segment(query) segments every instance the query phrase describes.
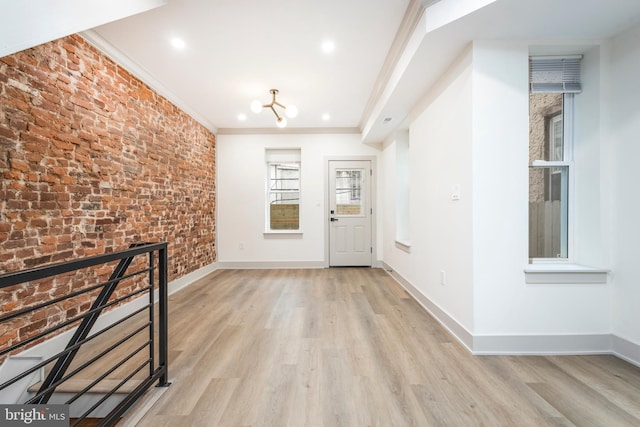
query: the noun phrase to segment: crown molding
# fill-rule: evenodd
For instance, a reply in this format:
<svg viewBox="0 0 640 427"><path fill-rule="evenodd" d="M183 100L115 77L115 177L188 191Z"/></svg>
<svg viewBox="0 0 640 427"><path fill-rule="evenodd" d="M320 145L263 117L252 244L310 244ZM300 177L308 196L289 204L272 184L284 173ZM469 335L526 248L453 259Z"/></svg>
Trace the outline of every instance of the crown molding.
<svg viewBox="0 0 640 427"><path fill-rule="evenodd" d="M399 61L426 9L424 3L430 5L440 0L410 0L395 37L392 43L377 79L374 85L360 121L360 129L364 128L390 81L392 75L399 62Z"/></svg>
<svg viewBox="0 0 640 427"><path fill-rule="evenodd" d="M244 135L267 134L360 134L360 129L356 127L341 127L311 128L277 128L220 128L217 132L218 135Z"/></svg>

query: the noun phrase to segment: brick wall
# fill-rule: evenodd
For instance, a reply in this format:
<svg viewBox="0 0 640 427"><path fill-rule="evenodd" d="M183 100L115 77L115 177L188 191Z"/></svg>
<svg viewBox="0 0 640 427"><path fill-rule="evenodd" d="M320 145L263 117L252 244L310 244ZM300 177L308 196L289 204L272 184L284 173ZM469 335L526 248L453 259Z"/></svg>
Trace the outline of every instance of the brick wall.
<svg viewBox="0 0 640 427"><path fill-rule="evenodd" d="M126 248L130 243L138 241L169 241L169 280L175 279L215 261L215 135L77 36L71 36L0 59L0 245L0 274L37 266ZM23 288L0 292L3 309L21 307L35 291ZM55 284L42 285L47 293L55 293Z"/></svg>

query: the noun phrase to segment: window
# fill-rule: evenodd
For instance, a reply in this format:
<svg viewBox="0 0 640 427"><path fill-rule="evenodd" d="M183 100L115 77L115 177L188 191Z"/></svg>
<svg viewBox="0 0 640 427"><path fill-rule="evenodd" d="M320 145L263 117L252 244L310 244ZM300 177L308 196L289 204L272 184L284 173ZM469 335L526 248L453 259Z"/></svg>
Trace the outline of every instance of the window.
<svg viewBox="0 0 640 427"><path fill-rule="evenodd" d="M572 199L571 195L573 171L573 105L574 93L580 92L580 64L579 57L531 57L530 62L530 80L531 84L530 99L529 182L529 258L566 260L570 259L570 215Z"/></svg>
<svg viewBox="0 0 640 427"><path fill-rule="evenodd" d="M409 196L410 182L410 153L409 142L410 140L408 131L399 131L396 135L396 232L396 246L403 250L408 251L411 244L410 239L410 200Z"/></svg>
<svg viewBox="0 0 640 427"><path fill-rule="evenodd" d="M364 215L363 210L365 202L362 198L363 173L365 173L365 169L336 169L336 215L355 215L360 216Z"/></svg>
<svg viewBox="0 0 640 427"><path fill-rule="evenodd" d="M266 154L267 173L266 218L266 231L300 231L300 214L299 210L300 202L300 149L267 149Z"/></svg>

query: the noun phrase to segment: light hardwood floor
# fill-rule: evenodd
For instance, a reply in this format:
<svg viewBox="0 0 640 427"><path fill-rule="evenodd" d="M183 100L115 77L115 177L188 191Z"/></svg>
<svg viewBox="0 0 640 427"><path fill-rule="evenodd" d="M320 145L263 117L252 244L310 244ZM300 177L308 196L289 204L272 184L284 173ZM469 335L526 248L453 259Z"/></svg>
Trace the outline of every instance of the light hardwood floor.
<svg viewBox="0 0 640 427"><path fill-rule="evenodd" d="M170 297L170 356L169 375L174 382L137 425L141 427L180 426L549 426L640 426L640 369L611 356L516 357L472 356L393 281L383 270L347 268L343 269L219 271Z"/></svg>

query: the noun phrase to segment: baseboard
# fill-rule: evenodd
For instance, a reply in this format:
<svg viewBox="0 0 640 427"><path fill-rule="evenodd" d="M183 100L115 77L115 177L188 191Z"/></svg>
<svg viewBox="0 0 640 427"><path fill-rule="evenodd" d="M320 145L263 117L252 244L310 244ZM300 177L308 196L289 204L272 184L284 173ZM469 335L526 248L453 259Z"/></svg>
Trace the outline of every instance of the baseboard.
<svg viewBox="0 0 640 427"><path fill-rule="evenodd" d="M409 281L383 261L381 266L430 314L474 355L573 355L612 354L630 363L640 367L640 345L631 342L612 334L537 335L473 335L421 292Z"/></svg>
<svg viewBox="0 0 640 427"><path fill-rule="evenodd" d="M220 268L216 262L194 271L183 276L169 283L168 295L170 295L188 286L212 273Z"/></svg>
<svg viewBox="0 0 640 427"><path fill-rule="evenodd" d="M475 335L473 341L472 354L477 355L576 355L599 354L612 354L612 334L581 334L579 335L501 335L497 336L481 335Z"/></svg>
<svg viewBox="0 0 640 427"><path fill-rule="evenodd" d="M427 297L420 291L409 281L382 260L382 268L404 288L414 299L420 305L437 321L446 329L463 345L470 351L472 351L473 345L473 335L445 311Z"/></svg>
<svg viewBox="0 0 640 427"><path fill-rule="evenodd" d="M631 342L620 337L614 335L612 338L612 353L616 356L630 363L640 367L640 345Z"/></svg>
<svg viewBox="0 0 640 427"><path fill-rule="evenodd" d="M326 268L329 266L323 261L247 261L223 261L217 263L218 269L317 269Z"/></svg>

